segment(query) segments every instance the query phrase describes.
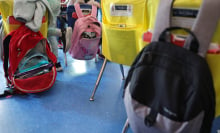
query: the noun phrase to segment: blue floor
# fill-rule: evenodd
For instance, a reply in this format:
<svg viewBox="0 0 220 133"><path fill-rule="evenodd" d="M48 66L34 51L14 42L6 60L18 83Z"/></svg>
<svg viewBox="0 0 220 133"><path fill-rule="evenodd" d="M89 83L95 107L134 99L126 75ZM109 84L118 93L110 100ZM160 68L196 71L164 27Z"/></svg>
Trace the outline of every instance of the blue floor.
<svg viewBox="0 0 220 133"><path fill-rule="evenodd" d="M6 99L0 99L0 133L120 133L126 120L126 114L122 97L123 90L122 89L123 81L119 65L111 62L107 63L104 73L95 96L95 101L89 101L90 96L94 87L97 78L103 62L103 60L99 60L96 64L94 60L84 61L75 60L68 56L68 66L64 67L63 53L59 50L59 59L63 67L64 71L57 74L57 79L53 87L49 90L42 93L18 96L14 96ZM0 67L0 94L6 89L5 87L5 80L4 80L2 67ZM213 129L212 133L217 133L217 129L220 129L220 120L216 120L213 125ZM130 67L124 66L126 75L129 68ZM132 133L130 128L127 133ZM0 60L0 66L2 66L2 62Z"/></svg>
<svg viewBox="0 0 220 133"><path fill-rule="evenodd" d="M84 61L74 60L68 56L68 66L64 67L63 53L59 51L59 59L63 67L64 71L57 74L57 79L53 87L48 91L38 94L33 94L21 96L14 96L7 99L0 99L0 133L120 133L126 119L126 115L122 98L122 89L121 87L123 83L119 65L114 63L108 62L101 81L95 96L95 101L89 101L90 97L103 62L103 60L99 60L96 64L94 60ZM2 66L0 69L0 94L6 89L3 74ZM3 64L0 61L0 66ZM125 71L127 70L125 66Z"/></svg>

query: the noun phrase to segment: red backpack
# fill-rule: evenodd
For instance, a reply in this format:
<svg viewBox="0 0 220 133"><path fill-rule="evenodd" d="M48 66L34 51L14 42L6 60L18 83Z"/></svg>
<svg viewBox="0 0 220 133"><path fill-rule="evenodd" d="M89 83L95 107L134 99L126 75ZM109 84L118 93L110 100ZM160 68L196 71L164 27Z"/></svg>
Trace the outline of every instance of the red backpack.
<svg viewBox="0 0 220 133"><path fill-rule="evenodd" d="M12 32L5 37L3 41L4 51L4 67L5 77L7 81L9 87L12 88L13 92L28 93L32 93L41 92L46 90L50 88L54 83L56 79L56 73L57 75L55 64L57 60L56 56L51 52L50 47L47 41L40 32L34 32L32 31L24 25L22 25L16 30ZM5 93L9 93L6 90ZM5 95L7 94L2 94Z"/></svg>
<svg viewBox="0 0 220 133"><path fill-rule="evenodd" d="M81 60L89 60L95 58L96 55L99 47L99 44L101 36L101 25L99 21L97 20L96 16L97 12L97 8L96 6L92 6L91 14L87 15L83 15L82 11L79 4L74 4L75 8L78 18L75 23L72 36L71 39L71 43L72 43L70 48L69 51L70 54L73 58Z"/></svg>

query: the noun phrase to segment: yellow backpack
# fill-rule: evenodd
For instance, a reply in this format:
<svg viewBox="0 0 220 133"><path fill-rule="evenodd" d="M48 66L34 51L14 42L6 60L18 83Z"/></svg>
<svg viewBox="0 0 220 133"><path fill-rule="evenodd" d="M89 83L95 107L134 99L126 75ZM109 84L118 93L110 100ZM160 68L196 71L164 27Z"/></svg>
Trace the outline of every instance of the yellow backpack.
<svg viewBox="0 0 220 133"><path fill-rule="evenodd" d="M0 12L2 16L3 24L5 35L9 34L12 31L16 30L21 24L21 23L15 20L13 16L13 8L14 0L0 0ZM40 30L40 32L44 35L42 36L47 37L48 21L48 19L47 12L44 18L43 17L42 24Z"/></svg>
<svg viewBox="0 0 220 133"><path fill-rule="evenodd" d="M145 0L128 0L130 1L124 0L102 0L101 2L102 16L102 51L106 58L111 61L114 62L121 64L127 65L131 65L131 64L139 51L143 48L145 44L144 43L142 39L142 35L147 29L148 24L147 17L148 19L147 8L147 1Z"/></svg>

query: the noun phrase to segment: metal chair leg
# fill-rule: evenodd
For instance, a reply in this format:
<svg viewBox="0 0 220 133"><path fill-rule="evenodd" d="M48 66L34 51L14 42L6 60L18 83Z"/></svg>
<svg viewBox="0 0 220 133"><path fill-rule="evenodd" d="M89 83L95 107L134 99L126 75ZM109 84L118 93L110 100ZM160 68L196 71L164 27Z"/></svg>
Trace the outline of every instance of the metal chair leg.
<svg viewBox="0 0 220 133"><path fill-rule="evenodd" d="M124 125L123 129L121 133L127 133L128 127L129 129L129 123L128 119L127 119Z"/></svg>
<svg viewBox="0 0 220 133"><path fill-rule="evenodd" d="M122 75L122 80L126 79L125 78L124 73L124 69L122 64L120 64L120 68Z"/></svg>
<svg viewBox="0 0 220 133"><path fill-rule="evenodd" d="M105 68L107 63L107 60L106 57L103 63L100 71L95 85L94 89L90 98L90 101L94 101L94 96L99 84L103 74Z"/></svg>
<svg viewBox="0 0 220 133"><path fill-rule="evenodd" d="M65 66L67 66L67 57L65 52L64 55Z"/></svg>

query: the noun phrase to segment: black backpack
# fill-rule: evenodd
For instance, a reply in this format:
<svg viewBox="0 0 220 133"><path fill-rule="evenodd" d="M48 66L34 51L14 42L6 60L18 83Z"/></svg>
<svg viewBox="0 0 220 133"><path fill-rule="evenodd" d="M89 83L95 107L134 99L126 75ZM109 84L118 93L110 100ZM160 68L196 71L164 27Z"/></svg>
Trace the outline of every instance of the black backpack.
<svg viewBox="0 0 220 133"><path fill-rule="evenodd" d="M188 29L177 27L172 27L164 30L161 34L158 41L151 42L150 44L143 48L136 58L129 70L128 75L125 81L124 89L125 89L124 101L129 123L134 133L172 133L176 132L181 133L210 133L212 122L215 115L215 92L211 73L208 65L205 59L197 54L199 45L198 41L193 33ZM183 48L171 43L166 40L166 33L177 29L181 29L190 33L193 38L191 42L189 50Z"/></svg>

